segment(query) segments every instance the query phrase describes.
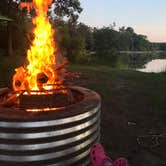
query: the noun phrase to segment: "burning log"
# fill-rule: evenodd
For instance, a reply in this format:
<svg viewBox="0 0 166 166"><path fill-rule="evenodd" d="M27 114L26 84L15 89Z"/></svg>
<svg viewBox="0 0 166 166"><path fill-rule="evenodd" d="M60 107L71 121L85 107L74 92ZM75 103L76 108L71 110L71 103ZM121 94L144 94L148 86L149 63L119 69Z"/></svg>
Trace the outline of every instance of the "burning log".
<svg viewBox="0 0 166 166"><path fill-rule="evenodd" d="M32 44L32 40L34 39L34 35L33 37L30 33L27 33L26 36L26 38L30 44L31 46Z"/></svg>
<svg viewBox="0 0 166 166"><path fill-rule="evenodd" d="M47 83L49 79L45 74L46 73L39 73L37 76L37 81L39 84L43 84Z"/></svg>
<svg viewBox="0 0 166 166"><path fill-rule="evenodd" d="M72 92L69 88L67 92L68 97L68 101L70 104L74 103L74 97Z"/></svg>
<svg viewBox="0 0 166 166"><path fill-rule="evenodd" d="M16 80L15 85L16 87L20 87L22 83L21 82L20 80Z"/></svg>
<svg viewBox="0 0 166 166"><path fill-rule="evenodd" d="M46 84L47 83L49 79L45 74L46 73L39 73L37 76L37 84L39 85L37 85L39 89L39 90L43 90L43 84Z"/></svg>
<svg viewBox="0 0 166 166"><path fill-rule="evenodd" d="M10 89L6 87L7 88L1 88L0 91L0 96L4 95L10 92Z"/></svg>
<svg viewBox="0 0 166 166"><path fill-rule="evenodd" d="M26 8L28 13L30 13L32 7L33 9L34 6L32 2L21 2L19 6L22 10L23 9Z"/></svg>
<svg viewBox="0 0 166 166"><path fill-rule="evenodd" d="M11 92L12 93L8 93L6 97L4 97L0 104L0 106L9 107L14 105L17 104L18 100L18 99L20 95L19 93L15 93Z"/></svg>
<svg viewBox="0 0 166 166"><path fill-rule="evenodd" d="M70 104L69 100L68 99L68 95L66 94L62 94L63 93L59 94L54 94L50 95L52 94L34 95L20 95L20 108L24 109L28 108L26 109L34 109L39 108L37 109L48 108L53 108L64 107Z"/></svg>
<svg viewBox="0 0 166 166"><path fill-rule="evenodd" d="M61 65L56 68L55 71L60 71L60 70L65 68L68 64L67 60L66 62L65 62Z"/></svg>

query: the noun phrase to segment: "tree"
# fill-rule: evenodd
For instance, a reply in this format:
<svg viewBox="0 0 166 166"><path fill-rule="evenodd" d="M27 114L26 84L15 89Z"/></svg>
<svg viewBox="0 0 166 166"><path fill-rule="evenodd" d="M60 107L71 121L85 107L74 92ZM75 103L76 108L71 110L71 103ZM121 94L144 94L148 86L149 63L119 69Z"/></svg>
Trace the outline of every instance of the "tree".
<svg viewBox="0 0 166 166"><path fill-rule="evenodd" d="M133 28L131 27L127 27L125 31L130 33L133 34L135 33Z"/></svg>
<svg viewBox="0 0 166 166"><path fill-rule="evenodd" d="M0 14L8 17L14 20L15 21L8 23L6 29L8 30L7 35L8 33L8 55L12 55L13 53L13 47L18 47L18 49L21 49L25 47L26 50L28 45L25 43L29 43L27 39L25 37L27 32L32 30L31 22L28 18L26 14L26 9L22 10L19 9L19 4L22 2L32 2L32 0L1 0L0 3ZM78 18L78 14L82 11L79 0L53 0L54 12L54 19L58 20L63 19L63 17L67 16L69 20L71 26L76 26L72 24L76 24ZM33 10L31 14L34 14ZM16 41L15 38L16 37L17 40ZM30 29L27 28L31 27L30 28ZM69 28L72 29L74 28ZM18 40L19 39L20 37L20 40ZM21 40L21 44L20 42ZM24 46L23 44L24 42Z"/></svg>
<svg viewBox="0 0 166 166"><path fill-rule="evenodd" d="M62 18L65 16L66 16L71 19L75 19L79 17L78 16L82 11L82 9L80 5L80 1L78 0L53 0L54 12L55 16L59 18L59 17Z"/></svg>
<svg viewBox="0 0 166 166"><path fill-rule="evenodd" d="M93 51L94 51L94 44L93 33L93 29L92 28L88 26L83 23L79 23L77 26L77 30L78 32L84 40L85 42L85 46L86 50Z"/></svg>
<svg viewBox="0 0 166 166"><path fill-rule="evenodd" d="M8 55L13 55L13 47L17 48L22 48L23 44L25 40L25 38L23 34L25 34L25 30L26 14L22 12L19 8L19 4L18 1L8 0L1 0L0 3L0 14L5 16L6 17L10 19L12 19L13 20L7 23L9 24L6 24L7 34L5 35L8 35ZM15 35L15 39L14 37ZM14 41L16 42L13 42Z"/></svg>
<svg viewBox="0 0 166 166"><path fill-rule="evenodd" d="M115 65L117 61L117 52L119 45L119 41L118 43L119 37L119 33L111 28L109 27L103 27L105 28L98 29L94 29L93 36L94 34L94 41L95 51L98 58L98 59L103 60L106 62L108 62L113 65Z"/></svg>
<svg viewBox="0 0 166 166"><path fill-rule="evenodd" d="M85 49L85 40L82 36L80 32L79 34L78 28L78 24L74 25L69 22L66 22L61 20L61 22L58 22L59 27L55 29L57 29L57 34L56 32L55 38L57 42L59 45L58 47L62 54L67 56L69 60L74 61L75 61L81 57ZM57 22L54 23L57 24ZM57 27L56 24L55 26Z"/></svg>

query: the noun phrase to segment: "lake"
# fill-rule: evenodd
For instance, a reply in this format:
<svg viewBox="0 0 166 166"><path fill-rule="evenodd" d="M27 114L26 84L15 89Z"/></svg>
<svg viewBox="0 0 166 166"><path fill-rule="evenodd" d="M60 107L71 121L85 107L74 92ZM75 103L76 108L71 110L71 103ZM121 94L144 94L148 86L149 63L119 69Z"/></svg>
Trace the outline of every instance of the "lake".
<svg viewBox="0 0 166 166"><path fill-rule="evenodd" d="M124 65L125 65L126 68L139 71L141 72L152 73L158 73L166 71L166 52L155 52L147 53L141 52L143 53L139 53L121 54L119 57L119 62Z"/></svg>
<svg viewBox="0 0 166 166"><path fill-rule="evenodd" d="M151 72L156 73L158 73L166 71L166 59L154 59L156 60L152 60L146 64L144 66L142 69L137 69L137 71L149 73L153 73Z"/></svg>

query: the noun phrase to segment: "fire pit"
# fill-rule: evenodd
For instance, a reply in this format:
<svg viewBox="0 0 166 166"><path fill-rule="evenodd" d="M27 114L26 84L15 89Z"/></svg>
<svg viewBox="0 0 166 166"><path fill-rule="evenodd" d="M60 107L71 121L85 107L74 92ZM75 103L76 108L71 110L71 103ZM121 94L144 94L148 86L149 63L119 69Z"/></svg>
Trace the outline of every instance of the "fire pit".
<svg viewBox="0 0 166 166"><path fill-rule="evenodd" d="M90 163L89 156L90 147L95 143L99 141L100 135L100 113L101 101L100 97L96 92L80 87L70 87L67 78L71 75L66 71L67 60L58 51L57 44L54 40L55 31L52 27L47 15L48 9L52 2L52 0L34 0L30 3L26 2L20 3L20 8L24 8L27 7L28 11L33 8L35 9L36 13L32 20L34 27L32 34L29 34L28 40L31 39L31 44L27 54L26 63L22 66L16 69L13 77L12 86L12 90L0 89L0 102L0 165L5 166L60 166L58 165L64 166L73 165L77 166L81 165L85 166Z"/></svg>
<svg viewBox="0 0 166 166"><path fill-rule="evenodd" d="M68 165L87 165L90 163L89 159L89 155L90 147L95 143L99 141L100 135L100 113L101 101L100 97L96 92L80 87L70 87L71 90L76 101L74 104L69 105L65 108L57 109L52 107L52 111L29 112L26 110L21 110L12 108L2 107L0 109L0 159L1 165L5 166L16 165L20 166L25 165L29 166L32 165L39 165L48 166L63 165L67 166Z"/></svg>

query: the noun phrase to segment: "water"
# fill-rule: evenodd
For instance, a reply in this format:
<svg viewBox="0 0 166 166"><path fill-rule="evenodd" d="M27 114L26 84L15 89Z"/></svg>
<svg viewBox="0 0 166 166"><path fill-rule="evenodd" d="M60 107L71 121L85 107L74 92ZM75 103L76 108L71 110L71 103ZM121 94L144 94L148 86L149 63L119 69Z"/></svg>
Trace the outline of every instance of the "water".
<svg viewBox="0 0 166 166"><path fill-rule="evenodd" d="M166 71L166 59L156 59L154 60L153 60L144 65L144 68L140 69L137 69L137 71L149 73L158 73Z"/></svg>
<svg viewBox="0 0 166 166"><path fill-rule="evenodd" d="M121 63L122 64L126 66L126 68L142 72L151 73L158 73L166 71L166 52L159 53L155 52L151 53L144 53L144 52L142 53L122 54L120 55L119 60Z"/></svg>

